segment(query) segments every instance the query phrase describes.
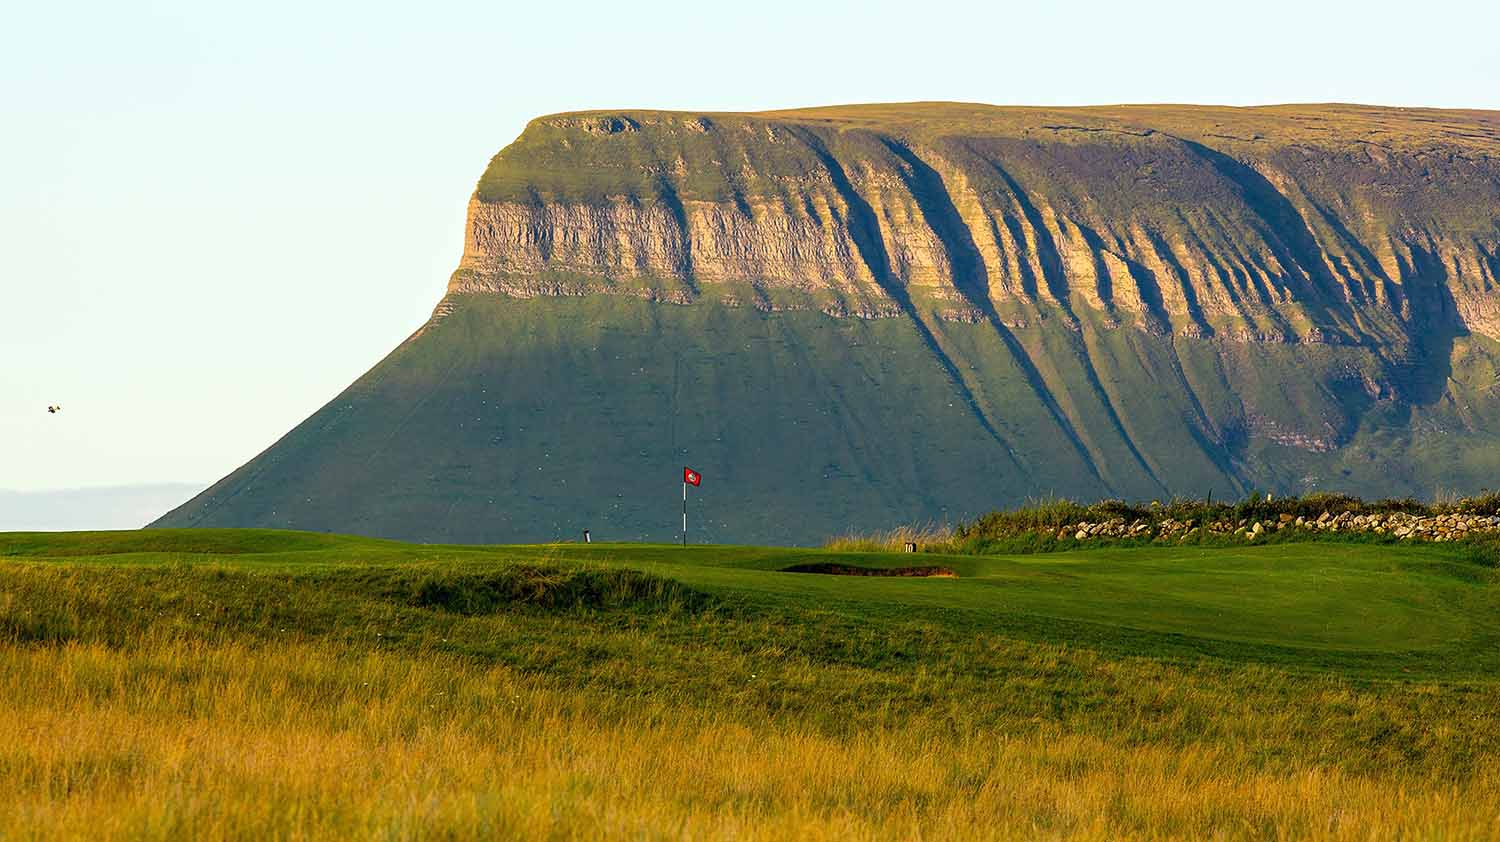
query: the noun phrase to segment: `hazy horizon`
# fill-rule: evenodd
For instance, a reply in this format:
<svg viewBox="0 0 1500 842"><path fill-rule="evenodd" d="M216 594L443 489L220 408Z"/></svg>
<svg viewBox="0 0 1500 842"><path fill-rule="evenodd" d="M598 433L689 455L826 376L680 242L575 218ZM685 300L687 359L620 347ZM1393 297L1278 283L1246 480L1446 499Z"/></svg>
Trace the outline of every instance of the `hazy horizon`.
<svg viewBox="0 0 1500 842"><path fill-rule="evenodd" d="M0 531L53 531L131 529L143 527L207 487L211 483L162 482L124 485L28 490L0 489Z"/></svg>

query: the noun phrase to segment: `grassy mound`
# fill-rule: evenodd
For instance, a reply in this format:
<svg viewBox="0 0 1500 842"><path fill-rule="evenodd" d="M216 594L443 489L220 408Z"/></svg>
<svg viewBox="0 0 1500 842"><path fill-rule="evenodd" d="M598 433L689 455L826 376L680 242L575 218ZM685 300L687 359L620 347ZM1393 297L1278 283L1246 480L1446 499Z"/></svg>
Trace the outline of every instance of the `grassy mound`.
<svg viewBox="0 0 1500 842"><path fill-rule="evenodd" d="M394 636L423 624L419 611L471 616L530 610L561 615L595 611L624 611L636 614L703 610L712 602L708 596L672 580L635 570L514 564L488 570L345 566L310 570L247 570L216 562L204 565L184 564L179 558L171 565L134 567L15 565L4 568L4 591L0 593L0 641L16 644L103 641L117 646L139 634L179 635L203 627L248 640L272 640L289 632L315 636L338 635L372 617L382 618Z"/></svg>
<svg viewBox="0 0 1500 842"><path fill-rule="evenodd" d="M412 598L413 604L468 615L492 613L513 606L530 606L548 609L612 609L653 610L703 607L706 601L704 595L671 580L629 569L569 569L517 565L486 573L432 573L421 579L415 586Z"/></svg>

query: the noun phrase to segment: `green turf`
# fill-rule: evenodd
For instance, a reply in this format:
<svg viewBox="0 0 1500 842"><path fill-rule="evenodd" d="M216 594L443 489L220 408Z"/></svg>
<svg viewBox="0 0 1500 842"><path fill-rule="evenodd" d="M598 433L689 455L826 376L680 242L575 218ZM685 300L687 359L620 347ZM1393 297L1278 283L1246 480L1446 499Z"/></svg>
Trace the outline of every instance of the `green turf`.
<svg viewBox="0 0 1500 842"><path fill-rule="evenodd" d="M96 646L126 655L144 645L245 648L280 643L314 646L358 668L372 652L519 671L604 715L636 723L683 708L750 726L776 723L846 738L886 729L960 737L975 734L1087 734L1122 744L1234 750L1260 768L1290 771L1314 762L1362 774L1411 774L1434 780L1467 781L1500 744L1500 577L1450 545L1305 544L1179 549L1150 547L1011 556L851 553L785 548L616 544L493 546L412 545L361 538L257 530L153 530L121 533L0 534L0 646ZM958 572L958 578L897 579L779 572L786 566L820 562L875 567L938 564ZM192 683L192 674L155 662L144 667ZM336 699L338 688L316 684L306 690Z"/></svg>
<svg viewBox="0 0 1500 842"><path fill-rule="evenodd" d="M142 532L2 535L0 555L13 569L18 564L217 571L271 576L326 577L331 583L374 571L385 586L435 573L477 574L514 567L587 570L626 568L670 580L740 612L818 616L867 628L913 626L951 635L989 635L1094 648L1119 654L1188 658L1204 656L1366 676L1489 677L1500 667L1500 575L1453 547L1318 543L1235 547L1106 549L1010 556L838 552L782 548L616 544L490 546L415 545L361 538L263 530L157 530ZM909 566L916 561L950 568L957 579L848 577L780 572L792 565L825 562L873 568Z"/></svg>

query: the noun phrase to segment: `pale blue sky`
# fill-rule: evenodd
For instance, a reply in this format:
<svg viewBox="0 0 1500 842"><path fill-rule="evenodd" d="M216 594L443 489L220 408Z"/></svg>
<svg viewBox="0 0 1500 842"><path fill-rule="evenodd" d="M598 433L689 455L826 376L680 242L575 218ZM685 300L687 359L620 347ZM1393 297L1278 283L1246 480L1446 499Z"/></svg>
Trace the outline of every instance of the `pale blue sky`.
<svg viewBox="0 0 1500 842"><path fill-rule="evenodd" d="M0 38L0 488L28 489L216 479L263 449L378 360L427 317L459 256L465 201L488 158L538 114L599 106L741 110L852 102L945 99L1011 104L1069 104L1165 101L1240 104L1319 100L1500 109L1500 12L1493 3L994 3L736 3L499 3L55 2L5 5Z"/></svg>

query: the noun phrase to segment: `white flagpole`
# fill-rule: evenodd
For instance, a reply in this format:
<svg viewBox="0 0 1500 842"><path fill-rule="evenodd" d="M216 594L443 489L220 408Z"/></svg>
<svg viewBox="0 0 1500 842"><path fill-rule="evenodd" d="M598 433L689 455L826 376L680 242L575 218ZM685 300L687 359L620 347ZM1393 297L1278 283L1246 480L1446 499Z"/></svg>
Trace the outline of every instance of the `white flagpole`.
<svg viewBox="0 0 1500 842"><path fill-rule="evenodd" d="M686 476L684 473L684 478L682 486L683 493L682 502L682 542L683 546L687 546L687 490L688 484L686 480Z"/></svg>

